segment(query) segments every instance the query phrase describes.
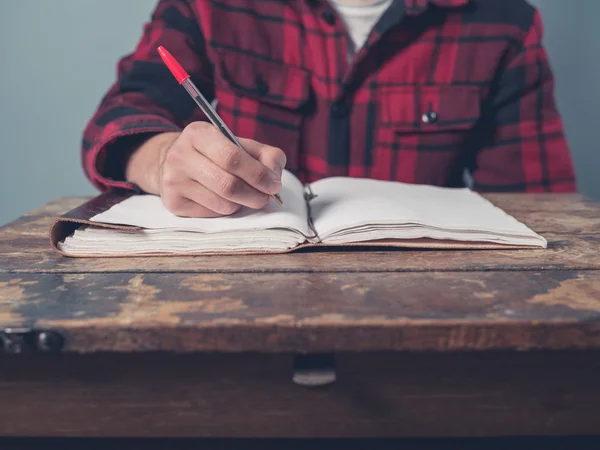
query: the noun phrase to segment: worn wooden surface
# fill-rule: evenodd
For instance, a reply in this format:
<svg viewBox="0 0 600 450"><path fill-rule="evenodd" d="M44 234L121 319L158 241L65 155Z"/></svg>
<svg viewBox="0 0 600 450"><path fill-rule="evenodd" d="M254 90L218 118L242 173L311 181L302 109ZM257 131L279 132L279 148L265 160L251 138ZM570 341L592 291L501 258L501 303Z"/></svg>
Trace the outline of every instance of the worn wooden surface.
<svg viewBox="0 0 600 450"><path fill-rule="evenodd" d="M342 274L338 273L258 274L0 274L0 322L5 326L57 330L66 338L65 351L80 352L113 351L279 351L450 350L600 348L600 271L543 271L539 272L395 273Z"/></svg>
<svg viewBox="0 0 600 450"><path fill-rule="evenodd" d="M412 354L396 353L338 354L336 363L338 378L334 384L318 389L308 389L292 383L292 354L189 355L143 354L131 355L66 355L4 358L0 375L0 436L60 436L83 437L101 436L242 438L259 436L264 438L335 437L473 437L496 436L591 435L600 431L599 403L600 354L584 352Z"/></svg>
<svg viewBox="0 0 600 450"><path fill-rule="evenodd" d="M306 252L275 256L170 258L68 259L51 252L47 232L53 217L81 203L85 199L65 199L45 206L0 229L0 333L8 328L58 332L65 340L61 353L0 354L0 436L105 437L460 437L600 434L600 205L579 195L489 195L492 201L549 239L548 250L440 251L398 250L392 251ZM310 390L291 383L295 354L332 351L336 359L337 381L325 388ZM455 440L456 446L439 448L471 448Z"/></svg>
<svg viewBox="0 0 600 450"><path fill-rule="evenodd" d="M229 257L70 259L53 253L48 242L48 227L55 216L81 203L85 199L66 199L52 203L21 218L0 230L0 327L23 327L39 330L57 330L65 339L64 351L87 353L99 351L283 351L434 350L439 351L460 350L600 348L600 205L578 195L489 195L490 200L550 239L549 250L440 251L403 250L399 251L306 252L284 255Z"/></svg>
<svg viewBox="0 0 600 450"><path fill-rule="evenodd" d="M100 258L82 259L65 258L52 252L48 239L48 229L53 217L83 203L82 198L60 200L35 211L0 229L0 250L3 260L0 266L0 272L66 272L70 273L107 272L192 272L202 273L243 272L350 272L432 271L531 270L566 269L576 270L600 268L600 208L598 204L578 195L489 195L490 200L545 236L549 242L549 249L520 251L445 251L429 250L357 251L305 252L282 255L253 256L238 258L213 256L209 257L176 257L105 259Z"/></svg>

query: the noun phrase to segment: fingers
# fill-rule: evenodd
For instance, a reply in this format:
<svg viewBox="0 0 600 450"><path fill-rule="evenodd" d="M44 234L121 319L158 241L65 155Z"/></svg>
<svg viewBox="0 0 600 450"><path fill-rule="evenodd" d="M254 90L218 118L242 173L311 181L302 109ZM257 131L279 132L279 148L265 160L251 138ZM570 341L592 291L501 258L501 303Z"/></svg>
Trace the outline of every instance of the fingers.
<svg viewBox="0 0 600 450"><path fill-rule="evenodd" d="M250 139L240 139L240 141L248 153L254 158L274 172L280 177L287 163L287 159L285 153L279 148L266 145Z"/></svg>
<svg viewBox="0 0 600 450"><path fill-rule="evenodd" d="M193 201L183 197L178 197L172 201L168 200L168 197L163 196L162 199L165 206L169 211L176 215L181 217L198 218L207 218L220 217L222 215L211 210Z"/></svg>
<svg viewBox="0 0 600 450"><path fill-rule="evenodd" d="M201 160L196 167L191 168L194 173L190 173L190 177L200 183L220 197L229 201L255 209L262 209L269 201L270 196L252 187L241 179L222 169L210 160L202 155L199 155Z"/></svg>
<svg viewBox="0 0 600 450"><path fill-rule="evenodd" d="M216 217L230 215L238 211L241 207L241 205L230 201L218 195L212 191L193 180L188 178L182 178L177 182L172 184L168 190L162 196L163 202L167 208L176 215L188 217Z"/></svg>
<svg viewBox="0 0 600 450"><path fill-rule="evenodd" d="M275 166L280 167L280 157L273 155L273 147L263 146L253 141L242 140L252 147L252 151L239 148L215 128L210 125L201 125L202 133L196 132L190 134L194 147L222 170L238 178L255 189L269 195L277 194L281 188L281 172L277 169L278 173L274 170ZM273 168L267 166L255 157L256 154L261 154L263 158L269 162Z"/></svg>
<svg viewBox="0 0 600 450"><path fill-rule="evenodd" d="M187 179L194 182L193 184L186 182L182 188L187 193L189 189L193 193L185 196L192 199L200 199L207 195L206 201L200 203L218 212L224 210L223 214L231 214L231 203L255 209L262 209L269 201L269 195L255 189L242 180L222 169L206 157L198 152L193 152L186 160L186 164L183 170ZM194 183L197 187L193 187Z"/></svg>
<svg viewBox="0 0 600 450"><path fill-rule="evenodd" d="M236 212L243 206L255 209L262 209L269 203L271 195L278 193L281 188L281 175L286 163L286 156L280 149L247 139L240 139L243 149L239 148L212 125L204 122L198 122L189 125L166 150L160 164L158 185L161 197L168 210L177 215L187 217L214 217L230 215Z"/></svg>
<svg viewBox="0 0 600 450"><path fill-rule="evenodd" d="M186 198L205 207L221 216L226 216L236 213L241 208L240 204L231 201L224 198L202 185L192 180L187 180L182 190Z"/></svg>

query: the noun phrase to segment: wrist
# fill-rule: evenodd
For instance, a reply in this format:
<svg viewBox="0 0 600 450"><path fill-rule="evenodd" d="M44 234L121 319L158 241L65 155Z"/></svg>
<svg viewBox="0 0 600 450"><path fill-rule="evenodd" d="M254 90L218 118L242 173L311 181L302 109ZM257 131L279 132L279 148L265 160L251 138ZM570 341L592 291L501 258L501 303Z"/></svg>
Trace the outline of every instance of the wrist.
<svg viewBox="0 0 600 450"><path fill-rule="evenodd" d="M132 152L127 164L125 173L126 181L137 185L141 190L150 194L160 195L160 171L167 150L179 136L180 132L168 132L166 133L161 133L150 138Z"/></svg>

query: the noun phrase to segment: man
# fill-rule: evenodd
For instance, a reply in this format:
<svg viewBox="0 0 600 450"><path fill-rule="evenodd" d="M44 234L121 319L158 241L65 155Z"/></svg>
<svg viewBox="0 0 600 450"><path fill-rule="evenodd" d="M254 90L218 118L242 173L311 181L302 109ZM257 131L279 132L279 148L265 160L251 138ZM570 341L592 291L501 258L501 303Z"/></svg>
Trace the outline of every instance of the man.
<svg viewBox="0 0 600 450"><path fill-rule="evenodd" d="M160 0L134 52L120 61L117 79L85 131L82 153L87 176L99 188L138 188L145 192L160 195L169 211L182 216L209 217L231 214L243 206L261 209L281 187L281 172L285 166L306 183L327 176L365 177L444 186L463 186L466 177L478 191L568 192L576 189L571 157L553 94L553 77L542 42L543 29L539 12L522 0ZM245 146L247 153L240 151L213 127L160 60L156 47L163 45L188 71L205 96L216 101L219 114Z"/></svg>

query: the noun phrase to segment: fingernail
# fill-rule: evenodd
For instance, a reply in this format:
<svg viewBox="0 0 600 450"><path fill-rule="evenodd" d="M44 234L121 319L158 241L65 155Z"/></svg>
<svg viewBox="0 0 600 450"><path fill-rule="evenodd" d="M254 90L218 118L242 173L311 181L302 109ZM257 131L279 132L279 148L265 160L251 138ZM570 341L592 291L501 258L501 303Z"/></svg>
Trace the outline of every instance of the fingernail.
<svg viewBox="0 0 600 450"><path fill-rule="evenodd" d="M277 175L280 179L282 174L283 168L281 166L277 165L275 165L273 170Z"/></svg>

